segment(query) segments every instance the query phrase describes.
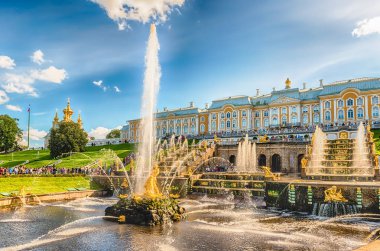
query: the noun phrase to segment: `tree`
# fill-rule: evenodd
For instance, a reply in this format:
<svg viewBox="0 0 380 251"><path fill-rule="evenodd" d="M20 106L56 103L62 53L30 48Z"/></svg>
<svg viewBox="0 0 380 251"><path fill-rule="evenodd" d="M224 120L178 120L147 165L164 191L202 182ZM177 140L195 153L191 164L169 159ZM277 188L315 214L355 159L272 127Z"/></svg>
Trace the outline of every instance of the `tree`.
<svg viewBox="0 0 380 251"><path fill-rule="evenodd" d="M85 151L85 147L88 141L87 137L88 137L87 133L82 129L80 127L77 123L71 122L67 122L61 121L57 127L50 130L50 137L49 142L50 156L53 158L60 156L64 153L75 152L81 152Z"/></svg>
<svg viewBox="0 0 380 251"><path fill-rule="evenodd" d="M120 138L121 134L121 131L118 129L114 129L109 133L108 133L106 137L107 139Z"/></svg>
<svg viewBox="0 0 380 251"><path fill-rule="evenodd" d="M6 115L0 115L0 151L9 152L9 151L14 150L18 147L18 142L22 137L22 132L20 128L18 126L17 119L11 118L10 116Z"/></svg>

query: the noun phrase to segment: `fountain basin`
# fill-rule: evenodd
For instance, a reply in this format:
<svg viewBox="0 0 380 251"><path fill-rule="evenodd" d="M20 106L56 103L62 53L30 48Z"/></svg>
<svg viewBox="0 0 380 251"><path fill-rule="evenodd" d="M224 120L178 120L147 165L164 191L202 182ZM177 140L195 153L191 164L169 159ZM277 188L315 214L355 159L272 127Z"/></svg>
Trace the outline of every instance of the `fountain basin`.
<svg viewBox="0 0 380 251"><path fill-rule="evenodd" d="M169 224L173 222L179 221L185 218L184 214L186 209L178 205L178 201L175 199L167 197L162 197L152 198L133 196L135 197L122 198L114 205L105 209L105 216L113 216L118 217L120 223L139 225L146 226L152 226Z"/></svg>

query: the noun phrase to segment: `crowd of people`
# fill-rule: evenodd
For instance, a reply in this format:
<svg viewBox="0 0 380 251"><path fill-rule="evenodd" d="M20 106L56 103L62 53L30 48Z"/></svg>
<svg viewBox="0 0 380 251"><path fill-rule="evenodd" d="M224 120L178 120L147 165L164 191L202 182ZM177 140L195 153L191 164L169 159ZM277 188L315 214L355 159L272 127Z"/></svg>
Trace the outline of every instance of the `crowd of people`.
<svg viewBox="0 0 380 251"><path fill-rule="evenodd" d="M24 165L20 165L22 166L8 167L9 168L4 167L0 167L0 176L19 175L64 175L68 174L89 175L104 175L105 171L101 168L100 167L96 168L87 167L73 168L58 168L54 166L49 166L37 168L29 168Z"/></svg>

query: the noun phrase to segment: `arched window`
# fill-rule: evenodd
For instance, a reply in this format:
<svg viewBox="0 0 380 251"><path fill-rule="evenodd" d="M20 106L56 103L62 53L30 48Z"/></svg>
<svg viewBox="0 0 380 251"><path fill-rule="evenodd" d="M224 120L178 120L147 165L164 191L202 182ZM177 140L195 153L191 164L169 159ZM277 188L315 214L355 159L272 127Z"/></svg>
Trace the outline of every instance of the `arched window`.
<svg viewBox="0 0 380 251"><path fill-rule="evenodd" d="M379 115L379 108L377 107L373 107L372 114L373 112L373 117L378 117Z"/></svg>
<svg viewBox="0 0 380 251"><path fill-rule="evenodd" d="M319 123L320 118L318 114L315 114L314 117L314 123L317 123L315 124Z"/></svg>
<svg viewBox="0 0 380 251"><path fill-rule="evenodd" d="M236 118L237 116L237 112L235 111L233 111L233 118Z"/></svg>
<svg viewBox="0 0 380 251"><path fill-rule="evenodd" d="M303 112L306 113L308 112L308 106L303 106Z"/></svg>
<svg viewBox="0 0 380 251"><path fill-rule="evenodd" d="M347 113L348 120L349 119L353 119L354 118L354 114L353 109L349 109Z"/></svg>
<svg viewBox="0 0 380 251"><path fill-rule="evenodd" d="M255 112L255 117L260 117L260 112L258 111Z"/></svg>
<svg viewBox="0 0 380 251"><path fill-rule="evenodd" d="M350 99L347 100L347 106L353 106L354 102L354 100L350 98Z"/></svg>
<svg viewBox="0 0 380 251"><path fill-rule="evenodd" d="M181 134L181 129L178 125L176 128L176 134L179 135Z"/></svg>
<svg viewBox="0 0 380 251"><path fill-rule="evenodd" d="M169 133L174 133L174 128L172 127L169 128Z"/></svg>
<svg viewBox="0 0 380 251"><path fill-rule="evenodd" d="M293 106L292 109L292 113L296 113L296 106Z"/></svg>
<svg viewBox="0 0 380 251"><path fill-rule="evenodd" d="M220 115L220 116L223 120L225 117L225 113L223 111Z"/></svg>
<svg viewBox="0 0 380 251"><path fill-rule="evenodd" d="M178 118L177 123L178 124L182 123L181 122Z"/></svg>
<svg viewBox="0 0 380 251"><path fill-rule="evenodd" d="M292 118L292 123L293 125L297 123L297 118L298 117L294 116Z"/></svg>
<svg viewBox="0 0 380 251"><path fill-rule="evenodd" d="M377 105L379 103L379 99L378 96L373 96L372 99L372 104L376 105L375 104Z"/></svg>
<svg viewBox="0 0 380 251"><path fill-rule="evenodd" d="M200 127L201 134L202 133L206 132L205 131L205 127L203 123Z"/></svg>
<svg viewBox="0 0 380 251"><path fill-rule="evenodd" d="M195 125L192 125L191 128L191 133L194 134L195 132Z"/></svg>
<svg viewBox="0 0 380 251"><path fill-rule="evenodd" d="M286 114L287 113L287 109L288 108L284 107L282 109L282 114Z"/></svg>
<svg viewBox="0 0 380 251"><path fill-rule="evenodd" d="M343 120L344 118L344 114L343 110L339 110L338 113L338 119Z"/></svg>
<svg viewBox="0 0 380 251"><path fill-rule="evenodd" d="M188 123L188 119L184 119L184 123L187 124Z"/></svg>
<svg viewBox="0 0 380 251"><path fill-rule="evenodd" d="M269 121L266 117L264 120L264 127L268 127L269 125Z"/></svg>
<svg viewBox="0 0 380 251"><path fill-rule="evenodd" d="M308 116L305 114L303 117L303 124L308 124Z"/></svg>
<svg viewBox="0 0 380 251"><path fill-rule="evenodd" d="M165 135L166 133L166 128L163 128L162 131L162 135Z"/></svg>
<svg viewBox="0 0 380 251"><path fill-rule="evenodd" d="M319 108L321 108L317 105L316 104L313 108L314 113L315 112L319 112Z"/></svg>
<svg viewBox="0 0 380 251"><path fill-rule="evenodd" d="M223 121L221 121L221 127L220 125L221 129L224 129L225 125L225 122Z"/></svg>
<svg viewBox="0 0 380 251"><path fill-rule="evenodd" d="M325 120L330 121L331 117L331 115L330 111L326 111L325 114Z"/></svg>
<svg viewBox="0 0 380 251"><path fill-rule="evenodd" d="M190 121L195 122L195 118L194 117L190 119L192 120Z"/></svg>
<svg viewBox="0 0 380 251"><path fill-rule="evenodd" d="M278 125L278 121L277 117L275 117L272 119L273 125Z"/></svg>
<svg viewBox="0 0 380 251"><path fill-rule="evenodd" d="M230 112L227 112L226 115L227 118L230 118L231 116Z"/></svg>
<svg viewBox="0 0 380 251"><path fill-rule="evenodd" d="M258 128L260 127L260 121L261 120L257 119L255 121L255 127Z"/></svg>
<svg viewBox="0 0 380 251"><path fill-rule="evenodd" d="M330 101L326 101L325 104L325 108L328 109L332 106L331 105Z"/></svg>
<svg viewBox="0 0 380 251"><path fill-rule="evenodd" d="M242 112L242 116L245 117L247 116L247 114L246 110L243 110Z"/></svg>
<svg viewBox="0 0 380 251"><path fill-rule="evenodd" d="M357 116L360 120L361 119L364 117L364 113L362 108L358 108L357 112Z"/></svg>
<svg viewBox="0 0 380 251"><path fill-rule="evenodd" d="M231 125L230 121L227 121L227 125L226 123L227 127L227 129L230 129Z"/></svg>
<svg viewBox="0 0 380 251"><path fill-rule="evenodd" d="M267 110L264 111L264 116L269 116L269 111Z"/></svg>
<svg viewBox="0 0 380 251"><path fill-rule="evenodd" d="M205 121L205 117L201 117L201 122L204 122Z"/></svg>
<svg viewBox="0 0 380 251"><path fill-rule="evenodd" d="M212 123L212 130L216 130L216 122L214 120Z"/></svg>
<svg viewBox="0 0 380 251"><path fill-rule="evenodd" d="M273 114L277 115L278 113L278 109L276 108L272 108L272 114Z"/></svg>
<svg viewBox="0 0 380 251"><path fill-rule="evenodd" d="M344 103L343 100L338 100L338 107L343 107Z"/></svg>
<svg viewBox="0 0 380 251"><path fill-rule="evenodd" d="M246 119L242 119L242 127L246 127L247 126L246 123Z"/></svg>
<svg viewBox="0 0 380 251"><path fill-rule="evenodd" d="M212 115L212 119L216 119L216 115L217 117L216 113L213 113Z"/></svg>
<svg viewBox="0 0 380 251"><path fill-rule="evenodd" d="M282 123L284 126L287 122L287 120L286 116L283 116L282 119Z"/></svg>
<svg viewBox="0 0 380 251"><path fill-rule="evenodd" d="M237 126L236 121L234 118L232 125L232 126L234 130Z"/></svg>
<svg viewBox="0 0 380 251"><path fill-rule="evenodd" d="M363 98L361 97L360 96L357 100L357 105L359 106L363 105Z"/></svg>

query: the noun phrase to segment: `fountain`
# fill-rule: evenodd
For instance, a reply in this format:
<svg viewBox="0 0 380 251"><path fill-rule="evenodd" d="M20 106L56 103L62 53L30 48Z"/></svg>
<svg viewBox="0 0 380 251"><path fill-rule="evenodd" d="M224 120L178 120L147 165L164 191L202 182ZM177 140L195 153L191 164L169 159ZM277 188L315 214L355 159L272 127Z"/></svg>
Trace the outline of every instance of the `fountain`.
<svg viewBox="0 0 380 251"><path fill-rule="evenodd" d="M238 149L237 159L236 170L238 172L255 172L257 171L256 166L257 161L256 154L256 144L249 141L248 134L247 134L243 140L239 142Z"/></svg>

